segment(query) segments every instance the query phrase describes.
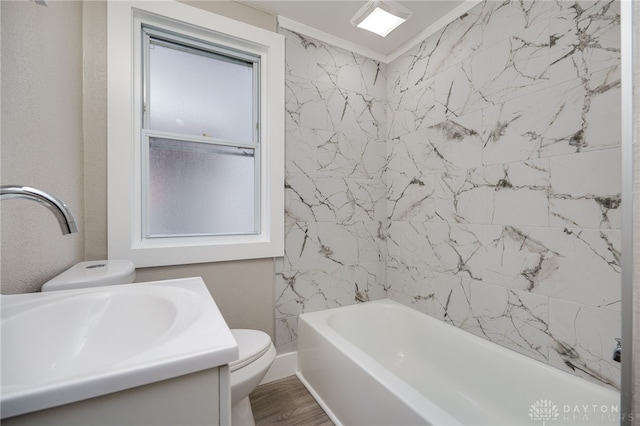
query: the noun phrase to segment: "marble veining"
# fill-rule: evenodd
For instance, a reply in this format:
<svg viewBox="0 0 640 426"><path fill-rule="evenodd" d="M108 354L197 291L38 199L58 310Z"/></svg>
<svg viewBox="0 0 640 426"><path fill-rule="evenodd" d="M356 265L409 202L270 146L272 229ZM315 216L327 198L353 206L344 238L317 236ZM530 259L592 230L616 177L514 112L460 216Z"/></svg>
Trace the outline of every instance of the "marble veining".
<svg viewBox="0 0 640 426"><path fill-rule="evenodd" d="M437 36L390 64L387 121L389 136L387 181L389 230L387 238L389 297L500 344L606 386L619 387L619 365L610 360L614 339L619 334L620 282L620 121L619 20L619 5L613 1L567 2L486 2L472 12L481 30L482 45L472 40L462 54L451 53L446 69L423 67L420 72L402 73L407 64L428 64L428 58L419 58L426 46L437 46ZM464 229L476 236L475 243L449 233Z"/></svg>
<svg viewBox="0 0 640 426"><path fill-rule="evenodd" d="M576 78L583 78L594 72L620 62L620 6L619 1L572 1L566 2L560 1L556 5L561 9L559 13L552 17L549 25L551 46L550 59L550 70L551 78L555 81L560 81Z"/></svg>
<svg viewBox="0 0 640 426"><path fill-rule="evenodd" d="M286 38L286 216L285 257L276 261L276 343L280 350L295 349L297 317L302 313L388 297L503 346L605 386L620 387L619 366L610 357L620 330L620 203L620 11L618 0L578 1L522 1L484 1L387 65L281 28Z"/></svg>
<svg viewBox="0 0 640 426"><path fill-rule="evenodd" d="M285 256L276 262L276 344L280 350L295 349L298 314L383 298L387 295L386 272L386 188L384 182L387 162L386 123L386 65L288 30L281 29L286 41L286 139L285 194Z"/></svg>

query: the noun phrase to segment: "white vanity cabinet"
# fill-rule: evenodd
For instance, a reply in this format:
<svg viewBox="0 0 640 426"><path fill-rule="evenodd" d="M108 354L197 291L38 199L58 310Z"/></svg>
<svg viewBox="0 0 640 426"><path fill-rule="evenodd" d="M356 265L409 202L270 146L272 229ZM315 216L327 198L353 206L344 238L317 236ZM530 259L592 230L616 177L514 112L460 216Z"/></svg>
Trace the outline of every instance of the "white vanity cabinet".
<svg viewBox="0 0 640 426"><path fill-rule="evenodd" d="M227 365L198 372L81 401L8 418L2 420L2 426L85 426L89 425L96 426L134 425L138 426L185 426L230 425L230 403L229 370Z"/></svg>
<svg viewBox="0 0 640 426"><path fill-rule="evenodd" d="M0 298L2 323L2 373L0 379L0 410L2 425L127 426L131 425L150 426L229 425L231 415L230 373L228 364L238 359L237 343L201 278L197 277L146 283L118 285L30 294L4 295Z"/></svg>

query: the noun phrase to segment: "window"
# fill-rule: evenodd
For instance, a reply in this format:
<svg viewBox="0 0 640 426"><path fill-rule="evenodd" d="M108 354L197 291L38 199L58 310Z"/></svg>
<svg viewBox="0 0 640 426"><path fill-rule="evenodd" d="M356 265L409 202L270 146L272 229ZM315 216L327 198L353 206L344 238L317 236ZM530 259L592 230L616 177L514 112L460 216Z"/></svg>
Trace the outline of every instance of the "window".
<svg viewBox="0 0 640 426"><path fill-rule="evenodd" d="M278 256L283 253L284 201L284 44L282 36L178 3L168 2L108 2L108 106L109 256L129 258L139 267Z"/></svg>
<svg viewBox="0 0 640 426"><path fill-rule="evenodd" d="M257 107L260 57L228 50L216 45L200 43L143 26L143 95L144 101L142 125L143 151L142 175L143 197L143 230L145 238L194 235L230 235L259 233L259 166L260 160L259 125Z"/></svg>

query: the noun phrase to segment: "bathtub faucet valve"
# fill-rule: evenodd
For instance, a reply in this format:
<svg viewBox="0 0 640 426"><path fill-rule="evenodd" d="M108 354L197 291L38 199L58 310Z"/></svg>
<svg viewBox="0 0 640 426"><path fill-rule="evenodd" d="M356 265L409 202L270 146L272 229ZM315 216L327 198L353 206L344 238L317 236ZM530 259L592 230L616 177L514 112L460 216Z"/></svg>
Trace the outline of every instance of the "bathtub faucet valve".
<svg viewBox="0 0 640 426"><path fill-rule="evenodd" d="M617 344L616 348L614 350L613 356L613 360L617 362L621 362L621 340L620 338L616 338Z"/></svg>

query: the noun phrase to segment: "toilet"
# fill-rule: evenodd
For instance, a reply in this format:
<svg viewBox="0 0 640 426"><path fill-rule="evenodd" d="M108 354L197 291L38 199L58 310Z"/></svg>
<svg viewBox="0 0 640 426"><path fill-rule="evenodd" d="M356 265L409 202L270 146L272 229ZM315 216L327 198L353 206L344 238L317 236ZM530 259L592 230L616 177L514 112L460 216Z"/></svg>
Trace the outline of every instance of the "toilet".
<svg viewBox="0 0 640 426"><path fill-rule="evenodd" d="M232 329L231 331L238 345L239 353L239 359L229 364L232 412L231 413L231 424L241 426L255 426L254 418L249 399L249 395L259 384L275 359L276 351L269 335L261 331L244 329ZM135 276L135 268L131 260L114 260L90 261L78 263L47 282L41 287L41 291L50 291L74 289L133 283Z"/></svg>
<svg viewBox="0 0 640 426"><path fill-rule="evenodd" d="M231 424L241 426L254 426L255 424L249 396L262 380L276 357L276 350L269 335L261 331L242 329L232 329L231 331L239 347L239 359L229 364L230 372L232 412L231 417Z"/></svg>

